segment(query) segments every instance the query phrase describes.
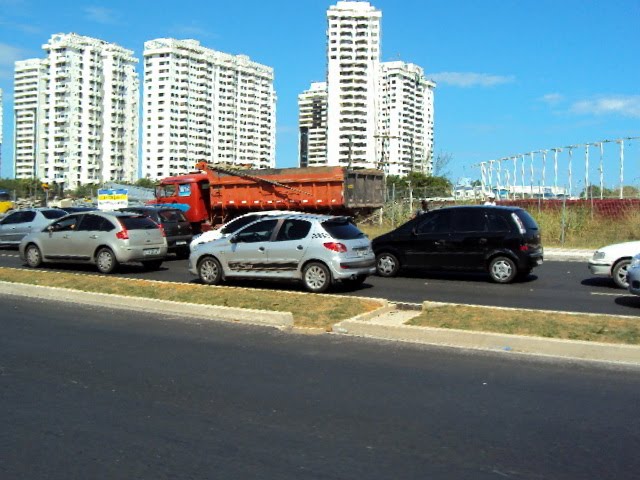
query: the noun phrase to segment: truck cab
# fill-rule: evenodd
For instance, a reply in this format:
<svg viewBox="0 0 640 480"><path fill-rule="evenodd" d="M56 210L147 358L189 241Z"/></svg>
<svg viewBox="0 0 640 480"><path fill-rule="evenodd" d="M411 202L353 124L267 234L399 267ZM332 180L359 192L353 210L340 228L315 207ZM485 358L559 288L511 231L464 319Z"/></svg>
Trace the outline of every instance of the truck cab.
<svg viewBox="0 0 640 480"><path fill-rule="evenodd" d="M183 205L187 207L182 209L193 228L194 234L208 229L211 211L210 200L210 185L209 180L206 174L196 173L166 178L162 180L155 190L155 199L154 204L169 205L167 204Z"/></svg>

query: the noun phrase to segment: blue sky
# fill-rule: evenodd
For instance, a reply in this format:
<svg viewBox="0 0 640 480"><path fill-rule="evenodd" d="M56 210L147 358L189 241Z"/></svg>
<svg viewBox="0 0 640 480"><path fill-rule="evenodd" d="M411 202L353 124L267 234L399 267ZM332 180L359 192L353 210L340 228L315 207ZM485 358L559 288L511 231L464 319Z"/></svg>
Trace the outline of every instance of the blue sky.
<svg viewBox="0 0 640 480"><path fill-rule="evenodd" d="M640 0L417 0L378 0L369 2L382 12L382 61L401 60L418 64L438 85L435 92L435 151L453 156L447 169L453 181L460 177L480 178L477 162L543 149L640 135ZM56 2L36 0L0 0L0 86L4 91L4 139L1 177L12 176L13 61L45 56L41 47L53 34L73 32L113 42L130 49L141 59L144 41L161 37L198 39L204 46L233 54L245 54L255 61L274 67L277 98L277 167L297 165L297 97L311 82L324 80L326 65L325 51L326 9L337 2L322 0L223 1L94 1ZM625 143L625 183L640 185L640 139ZM604 159L607 184L615 184L619 175L618 145L607 143ZM574 151L574 183L584 176L584 148ZM567 151L560 153L560 183L566 182ZM597 168L599 152L592 148L590 168ZM594 169L589 178L598 176Z"/></svg>

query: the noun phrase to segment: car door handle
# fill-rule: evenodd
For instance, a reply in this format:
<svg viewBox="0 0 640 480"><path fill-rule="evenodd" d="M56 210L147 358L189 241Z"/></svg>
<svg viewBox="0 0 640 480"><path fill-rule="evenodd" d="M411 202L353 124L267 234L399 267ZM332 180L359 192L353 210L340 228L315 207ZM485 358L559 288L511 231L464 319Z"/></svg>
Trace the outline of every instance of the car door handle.
<svg viewBox="0 0 640 480"><path fill-rule="evenodd" d="M97 239L99 237L96 235L90 235L89 238L93 239Z"/></svg>
<svg viewBox="0 0 640 480"><path fill-rule="evenodd" d="M485 238L480 238L479 241L480 244L486 244L488 240Z"/></svg>
<svg viewBox="0 0 640 480"><path fill-rule="evenodd" d="M298 250L303 250L304 247L302 245L298 245L296 248Z"/></svg>
<svg viewBox="0 0 640 480"><path fill-rule="evenodd" d="M434 244L440 246L445 244L447 242L443 241L435 241Z"/></svg>
<svg viewBox="0 0 640 480"><path fill-rule="evenodd" d="M263 246L259 247L258 249L260 252L264 252L265 251L265 247L261 247Z"/></svg>

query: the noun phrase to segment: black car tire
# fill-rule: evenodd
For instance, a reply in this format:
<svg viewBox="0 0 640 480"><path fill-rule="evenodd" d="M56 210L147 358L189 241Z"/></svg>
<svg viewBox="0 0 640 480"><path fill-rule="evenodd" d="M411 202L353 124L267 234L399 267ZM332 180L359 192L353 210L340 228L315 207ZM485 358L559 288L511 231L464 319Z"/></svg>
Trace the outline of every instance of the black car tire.
<svg viewBox="0 0 640 480"><path fill-rule="evenodd" d="M391 277L396 276L400 268L400 262L396 256L387 252L377 254L376 259L376 270L379 276L384 277Z"/></svg>
<svg viewBox="0 0 640 480"><path fill-rule="evenodd" d="M37 268L41 266L43 262L42 259L42 255L40 249L34 244L29 244L25 250L25 256L27 265L32 268Z"/></svg>
<svg viewBox="0 0 640 480"><path fill-rule="evenodd" d="M96 266L99 272L104 274L108 274L112 273L116 270L118 266L118 262L114 254L111 249L105 247L99 250L96 255Z"/></svg>
<svg viewBox="0 0 640 480"><path fill-rule="evenodd" d="M504 256L497 256L490 261L488 272L493 282L504 284L512 282L518 275L518 270L514 261L508 257Z"/></svg>
<svg viewBox="0 0 640 480"><path fill-rule="evenodd" d="M163 260L150 260L148 261L142 261L143 268L148 271L154 271L158 270L161 266L163 262Z"/></svg>
<svg viewBox="0 0 640 480"><path fill-rule="evenodd" d="M627 279L627 271L631 261L630 259L622 259L617 262L612 270L612 278L615 284L619 287L624 289L628 289L629 285Z"/></svg>
<svg viewBox="0 0 640 480"><path fill-rule="evenodd" d="M216 285L220 283L222 278L222 269L221 265L217 259L210 256L208 256L201 259L198 263L197 269L200 280L207 285Z"/></svg>
<svg viewBox="0 0 640 480"><path fill-rule="evenodd" d="M318 293L326 292L330 286L332 282L330 271L324 264L317 262L312 262L305 266L303 270L303 282L305 287L309 292Z"/></svg>

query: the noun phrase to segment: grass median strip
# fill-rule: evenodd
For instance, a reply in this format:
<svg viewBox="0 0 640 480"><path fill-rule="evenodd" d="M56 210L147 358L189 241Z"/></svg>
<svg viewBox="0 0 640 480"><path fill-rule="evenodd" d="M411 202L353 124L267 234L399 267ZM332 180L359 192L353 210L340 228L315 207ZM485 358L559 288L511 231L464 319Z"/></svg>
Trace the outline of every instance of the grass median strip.
<svg viewBox="0 0 640 480"><path fill-rule="evenodd" d="M406 325L457 329L564 339L636 345L640 344L640 318L603 315L591 315L542 311L502 309L487 307L455 305L434 305L426 307L420 315L409 320Z"/></svg>
<svg viewBox="0 0 640 480"><path fill-rule="evenodd" d="M55 287L91 292L157 299L217 306L289 312L293 313L294 325L301 327L328 329L334 324L348 318L380 308L380 302L358 298L307 294L302 293L228 287L216 287L194 284L184 284L121 278L112 276L87 275L44 270L29 270L0 268L0 281Z"/></svg>

